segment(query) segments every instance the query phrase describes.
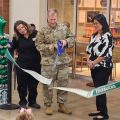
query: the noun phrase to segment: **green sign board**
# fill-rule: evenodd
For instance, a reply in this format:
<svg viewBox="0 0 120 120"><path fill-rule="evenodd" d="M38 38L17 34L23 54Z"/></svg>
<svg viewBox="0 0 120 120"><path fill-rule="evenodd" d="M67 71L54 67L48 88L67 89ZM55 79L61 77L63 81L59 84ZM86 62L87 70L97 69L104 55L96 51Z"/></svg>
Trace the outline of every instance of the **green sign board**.
<svg viewBox="0 0 120 120"><path fill-rule="evenodd" d="M120 88L120 82L118 82L120 81L109 84L96 88L91 91L92 93L92 97L100 95L110 91L117 88Z"/></svg>

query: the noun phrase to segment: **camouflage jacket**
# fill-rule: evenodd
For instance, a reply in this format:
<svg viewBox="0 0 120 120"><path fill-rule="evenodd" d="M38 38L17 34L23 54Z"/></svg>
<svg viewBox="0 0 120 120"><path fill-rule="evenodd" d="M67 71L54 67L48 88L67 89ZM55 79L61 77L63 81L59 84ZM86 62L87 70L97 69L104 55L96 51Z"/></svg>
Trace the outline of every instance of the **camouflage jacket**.
<svg viewBox="0 0 120 120"><path fill-rule="evenodd" d="M54 64L56 57L57 53L57 49L55 48L55 44L56 45L58 40L67 40L68 43L67 46L69 48L74 46L74 42L75 42L73 35L67 27L63 24L57 24L56 28L55 29L51 29L49 26L43 27L41 31L39 32L38 32L35 42L36 47L41 54L42 58L41 63L43 65L50 65ZM61 56L59 56L57 61L57 65L67 64L70 63L70 59L66 51L66 48L64 52Z"/></svg>

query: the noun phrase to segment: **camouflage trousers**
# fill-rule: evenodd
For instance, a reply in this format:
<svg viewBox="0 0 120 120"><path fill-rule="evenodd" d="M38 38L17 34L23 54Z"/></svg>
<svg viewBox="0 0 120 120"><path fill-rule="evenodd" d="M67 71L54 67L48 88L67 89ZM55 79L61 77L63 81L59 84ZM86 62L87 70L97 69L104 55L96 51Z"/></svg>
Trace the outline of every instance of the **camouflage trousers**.
<svg viewBox="0 0 120 120"><path fill-rule="evenodd" d="M45 77L51 79L49 78L53 78L53 80L50 86L46 85L43 85L43 86L44 102L45 106L51 106L52 102L53 94L53 89L50 89L56 84L57 87L67 87L68 83L69 68L68 65L60 65L56 66L55 70L53 72L52 70L52 66L43 65L42 67L41 74ZM67 94L69 94L65 91L57 90L57 101L58 103L62 103L66 102L67 98Z"/></svg>

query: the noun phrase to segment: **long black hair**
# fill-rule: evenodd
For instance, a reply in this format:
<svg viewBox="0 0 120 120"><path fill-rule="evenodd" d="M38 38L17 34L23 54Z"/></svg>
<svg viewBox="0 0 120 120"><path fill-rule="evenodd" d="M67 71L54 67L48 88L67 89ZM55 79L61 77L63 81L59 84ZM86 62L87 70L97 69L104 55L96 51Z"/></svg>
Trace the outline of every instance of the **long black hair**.
<svg viewBox="0 0 120 120"><path fill-rule="evenodd" d="M17 25L18 26L21 24L25 27L28 33L30 33L29 25L24 21L20 20L19 20L15 22L14 25L14 30L15 34L19 37L20 36L22 36L17 29Z"/></svg>
<svg viewBox="0 0 120 120"><path fill-rule="evenodd" d="M95 19L96 20L102 25L102 34L105 34L106 32L110 32L110 29L105 16L102 14L97 14L97 15L93 17L92 21L93 23ZM98 34L96 33L92 34L94 35Z"/></svg>

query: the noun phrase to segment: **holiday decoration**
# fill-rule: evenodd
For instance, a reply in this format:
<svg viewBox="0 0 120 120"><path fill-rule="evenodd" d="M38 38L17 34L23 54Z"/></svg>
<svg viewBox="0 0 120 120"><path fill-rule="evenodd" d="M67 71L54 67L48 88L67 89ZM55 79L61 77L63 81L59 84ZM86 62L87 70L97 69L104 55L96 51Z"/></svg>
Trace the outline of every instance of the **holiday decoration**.
<svg viewBox="0 0 120 120"><path fill-rule="evenodd" d="M6 22L0 15L0 106L2 104L6 104L7 102L7 96L8 84L7 86L8 80L8 64L6 56L5 58L5 53L7 49L7 46L8 40L4 33L4 28L6 24Z"/></svg>

